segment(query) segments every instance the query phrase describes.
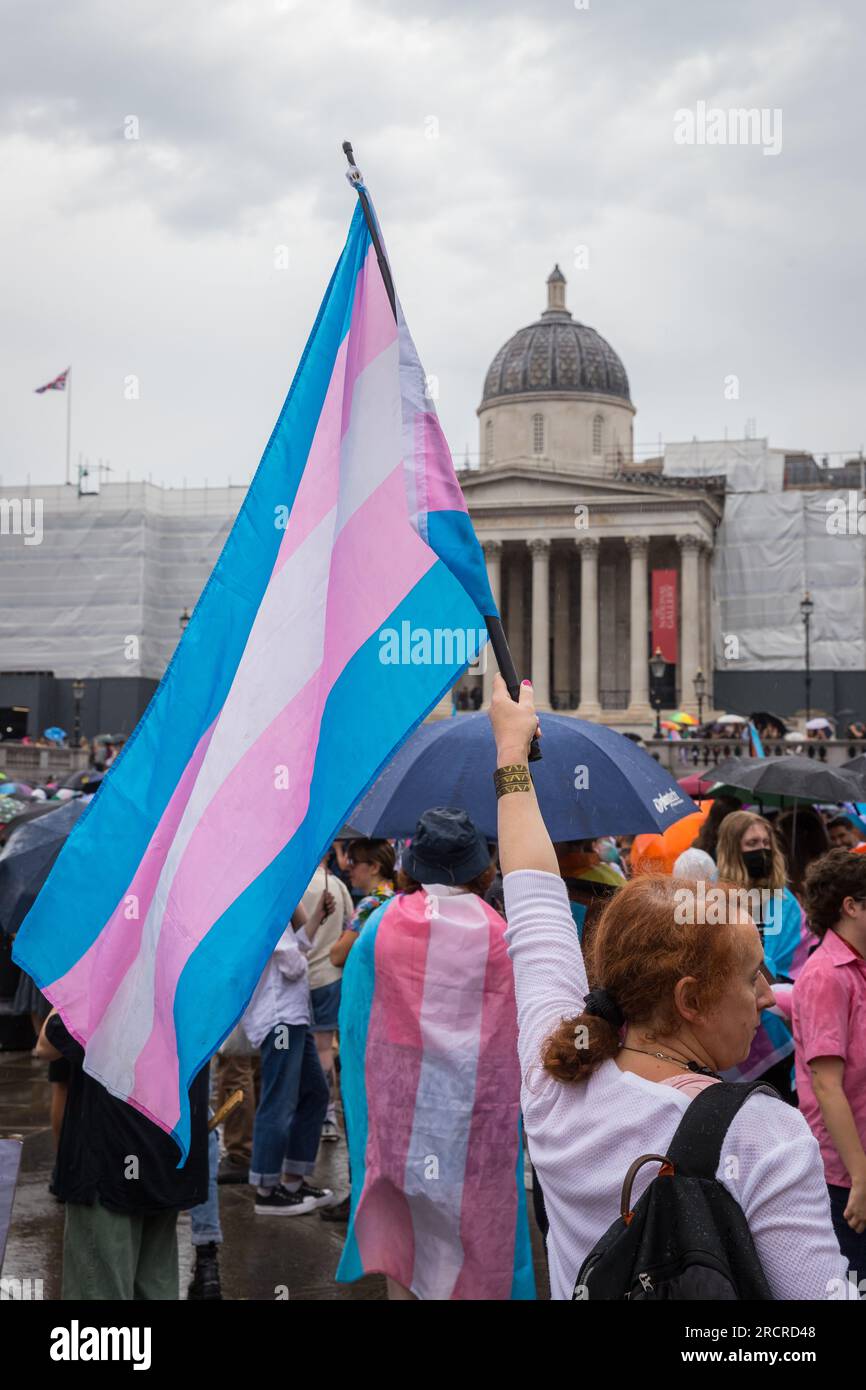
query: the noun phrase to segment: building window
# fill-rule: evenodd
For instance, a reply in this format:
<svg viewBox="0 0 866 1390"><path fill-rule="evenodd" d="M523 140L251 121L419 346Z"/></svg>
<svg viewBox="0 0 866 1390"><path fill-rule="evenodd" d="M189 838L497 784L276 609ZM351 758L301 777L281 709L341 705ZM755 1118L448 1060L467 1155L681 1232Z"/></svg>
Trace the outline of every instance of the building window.
<svg viewBox="0 0 866 1390"><path fill-rule="evenodd" d="M492 464L494 457L494 426L492 420L487 420L485 427L485 437L484 460L485 464Z"/></svg>
<svg viewBox="0 0 866 1390"><path fill-rule="evenodd" d="M595 416L593 420L592 439L592 452L594 456L600 456L602 452L602 446L603 418L600 414Z"/></svg>
<svg viewBox="0 0 866 1390"><path fill-rule="evenodd" d="M544 452L544 416L540 413L535 413L532 417L532 451L534 456L541 456Z"/></svg>

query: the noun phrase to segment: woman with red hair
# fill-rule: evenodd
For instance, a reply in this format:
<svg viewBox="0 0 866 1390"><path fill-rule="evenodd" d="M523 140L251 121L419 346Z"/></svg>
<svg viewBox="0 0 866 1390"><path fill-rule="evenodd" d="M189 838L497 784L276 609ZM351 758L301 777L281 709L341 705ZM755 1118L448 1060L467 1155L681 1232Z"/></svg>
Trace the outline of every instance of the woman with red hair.
<svg viewBox="0 0 866 1390"><path fill-rule="evenodd" d="M721 1071L746 1058L763 1008L772 1004L758 931L747 913L735 910L724 924L683 920L679 903L697 884L660 875L634 879L616 893L593 934L588 976L555 856L528 774L528 747L538 725L530 685L525 681L517 704L496 676L490 714L496 741L499 847L517 1000L523 1110L530 1155L543 1186L550 1224L548 1247L552 1298L569 1299L584 1260L615 1219L625 1173L638 1154L664 1153L695 1094L719 1081ZM771 1092L750 1094L728 1129L716 1178L743 1210L771 1296L780 1299L823 1299L844 1280L846 1267L835 1237L818 1146L802 1115ZM637 1201L652 1172L643 1166L633 1184Z"/></svg>

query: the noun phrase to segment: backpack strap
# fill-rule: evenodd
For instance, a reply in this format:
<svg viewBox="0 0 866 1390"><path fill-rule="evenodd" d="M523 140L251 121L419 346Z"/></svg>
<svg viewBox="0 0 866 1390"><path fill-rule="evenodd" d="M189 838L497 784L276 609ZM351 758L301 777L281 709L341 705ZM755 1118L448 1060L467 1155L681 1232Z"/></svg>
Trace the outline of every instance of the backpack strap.
<svg viewBox="0 0 866 1390"><path fill-rule="evenodd" d="M714 1179L720 1162L722 1147L729 1127L741 1107L752 1094L758 1090L782 1100L777 1091L765 1082L756 1081L751 1083L721 1082L708 1086L691 1101L667 1149L667 1158L678 1174Z"/></svg>

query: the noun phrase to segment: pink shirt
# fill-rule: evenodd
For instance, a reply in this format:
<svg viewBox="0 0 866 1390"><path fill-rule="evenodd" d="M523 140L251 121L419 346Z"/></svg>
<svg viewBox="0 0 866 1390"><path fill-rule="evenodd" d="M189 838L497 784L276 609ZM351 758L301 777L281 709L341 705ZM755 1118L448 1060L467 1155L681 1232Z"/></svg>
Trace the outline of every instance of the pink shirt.
<svg viewBox="0 0 866 1390"><path fill-rule="evenodd" d="M835 931L829 929L820 945L808 960L794 985L792 995L792 1017L795 1046L796 1083L800 1107L820 1145L827 1183L850 1188L851 1179L825 1125L813 1088L808 1063L817 1057L828 1056L840 1057L844 1060L843 1089L851 1109L861 1144L866 1148L866 1028L863 1023L866 1006L866 961Z"/></svg>

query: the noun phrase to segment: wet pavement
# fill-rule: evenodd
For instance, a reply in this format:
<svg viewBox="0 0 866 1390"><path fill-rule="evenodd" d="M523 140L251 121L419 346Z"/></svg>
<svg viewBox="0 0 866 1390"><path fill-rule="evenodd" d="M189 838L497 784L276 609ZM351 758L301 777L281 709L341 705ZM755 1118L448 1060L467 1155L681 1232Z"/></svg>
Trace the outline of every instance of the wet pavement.
<svg viewBox="0 0 866 1390"><path fill-rule="evenodd" d="M223 1243L220 1254L223 1297L229 1300L271 1300L288 1297L293 1300L385 1299L385 1280L371 1275L351 1285L337 1285L333 1278L342 1248L346 1226L323 1221L317 1212L290 1220L255 1216L252 1189L239 1185L224 1185L219 1188ZM53 1164L53 1140L49 1124L49 1087L46 1063L25 1053L0 1053L0 1137L23 1140L22 1157L2 1275L7 1278L42 1280L42 1296L47 1299L59 1298L64 1217L63 1206L47 1191ZM348 1189L345 1142L322 1145L313 1181L343 1195ZM178 1224L181 1298L185 1297L192 1263L188 1213L181 1213ZM546 1296L546 1275L542 1240L531 1216L530 1220L539 1296Z"/></svg>

